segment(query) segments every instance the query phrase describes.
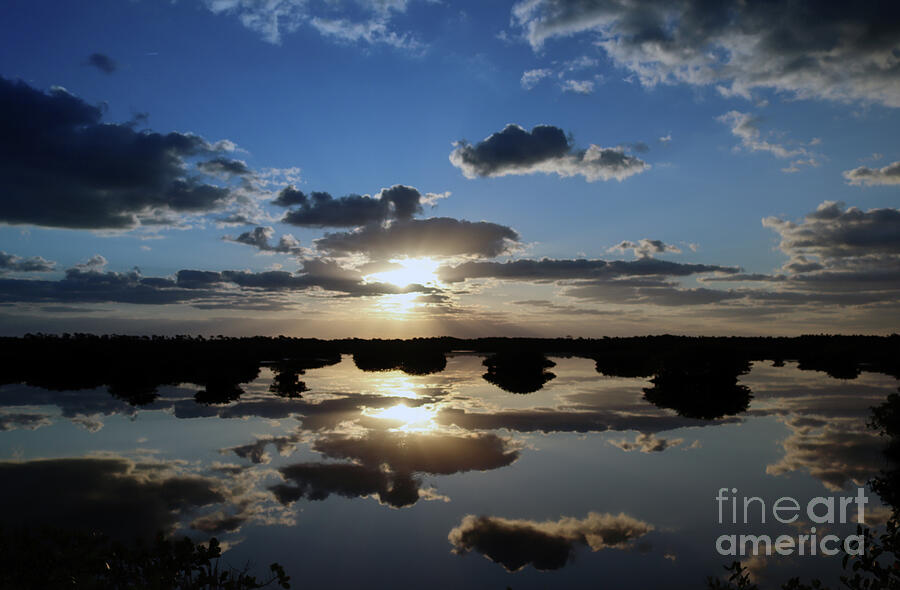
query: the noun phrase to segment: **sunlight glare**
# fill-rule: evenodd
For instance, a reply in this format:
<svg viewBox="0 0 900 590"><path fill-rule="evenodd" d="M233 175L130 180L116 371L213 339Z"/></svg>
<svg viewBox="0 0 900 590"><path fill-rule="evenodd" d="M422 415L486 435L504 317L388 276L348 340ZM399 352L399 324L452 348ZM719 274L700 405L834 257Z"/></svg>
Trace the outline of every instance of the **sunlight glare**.
<svg viewBox="0 0 900 590"><path fill-rule="evenodd" d="M403 287L413 284L426 284L437 280L435 273L436 269L440 266L440 262L430 258L416 258L401 260L391 260L392 263L400 265L400 267L367 275L366 279L384 282Z"/></svg>

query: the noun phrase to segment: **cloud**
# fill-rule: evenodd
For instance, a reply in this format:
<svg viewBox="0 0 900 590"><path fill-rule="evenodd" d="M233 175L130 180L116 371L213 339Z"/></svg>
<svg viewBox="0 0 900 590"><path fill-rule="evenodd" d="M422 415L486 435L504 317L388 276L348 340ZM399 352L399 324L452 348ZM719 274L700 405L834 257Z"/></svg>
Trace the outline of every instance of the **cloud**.
<svg viewBox="0 0 900 590"><path fill-rule="evenodd" d="M282 222L294 225L308 227L355 227L384 222L389 220L408 221L414 216L423 212L422 204L430 204L444 195L423 194L413 187L397 185L381 190L375 197L356 195L352 195L336 198L325 192L314 192L307 195L291 186L284 188L272 203L281 206L298 206L285 214Z"/></svg>
<svg viewBox="0 0 900 590"><path fill-rule="evenodd" d="M395 222L386 227L369 225L353 232L330 233L315 241L316 248L323 253L340 256L355 254L365 254L374 259L386 259L398 257L457 256L477 256L490 258L510 252L520 239L518 233L510 227L483 221L475 222L440 217L433 218Z"/></svg>
<svg viewBox="0 0 900 590"><path fill-rule="evenodd" d="M101 53L94 53L87 57L85 64L95 68L105 74L113 74L118 68L118 63L110 57Z"/></svg>
<svg viewBox="0 0 900 590"><path fill-rule="evenodd" d="M24 258L15 255L0 251L0 274L7 272L48 272L54 270L56 263L45 259L39 256Z"/></svg>
<svg viewBox="0 0 900 590"><path fill-rule="evenodd" d="M875 433L866 430L859 419L848 420L830 417L827 424L821 421L799 418L787 423L793 433L783 441L784 455L780 460L766 467L766 474L778 476L797 471L805 471L818 480L830 491L835 492L845 489L853 482L853 487L862 486L878 473L883 464L882 455L885 442Z"/></svg>
<svg viewBox="0 0 900 590"><path fill-rule="evenodd" d="M408 293L429 293L435 290L415 283L403 287L377 282L367 282L358 271L342 267L334 261L323 259L305 260L301 272L273 271L252 272L240 270L209 271L189 269L178 270L173 277L145 277L136 269L127 272L103 271L105 260L101 258L67 269L61 280L43 280L0 278L0 303L123 303L143 305L163 305L185 303L204 309L239 308L262 310L276 310L291 306L291 301L282 297L292 292L319 290L353 297Z"/></svg>
<svg viewBox="0 0 900 590"><path fill-rule="evenodd" d="M384 18L361 21L354 21L347 19L333 19L314 17L309 22L311 26L324 36L343 42L352 43L364 42L369 45L376 45L380 44L417 53L423 52L427 46L409 33L398 33L390 29L388 21Z"/></svg>
<svg viewBox="0 0 900 590"><path fill-rule="evenodd" d="M782 266L782 272L772 274L752 273L698 278L703 283L728 281L767 283L777 290L769 291L746 289L727 291L734 297L765 306L781 304L793 307L808 304L843 306L868 306L875 314L879 306L896 302L900 289L900 210L891 208L863 210L833 201L825 201L798 222L772 217L763 218L762 224L778 233L781 238L779 249L790 258Z"/></svg>
<svg viewBox="0 0 900 590"><path fill-rule="evenodd" d="M326 3L322 12L318 12L318 7L303 0L271 0L264 2L253 0L204 0L208 9L216 14L226 14L236 17L243 26L259 34L265 41L275 44L280 44L284 35L295 32L306 24L324 36L345 43L364 43L370 45L382 45L419 52L424 49L424 44L410 33L394 31L391 27L393 13L404 13L410 0L359 0L353 4L360 10L353 11L338 3ZM348 11L354 18L345 17Z"/></svg>
<svg viewBox="0 0 900 590"><path fill-rule="evenodd" d="M130 229L142 224L171 224L179 215L204 213L224 208L233 198L231 189L208 184L190 175L185 159L215 155L224 148L195 135L173 132L166 134L135 131L130 124L105 124L101 122L102 110L57 87L44 94L26 84L0 78L0 190L5 194L0 203L0 222L80 229Z"/></svg>
<svg viewBox="0 0 900 590"><path fill-rule="evenodd" d="M274 236L274 228L270 227L257 227L252 230L243 233L235 237L225 235L222 239L226 241L248 245L256 248L262 252L282 253L298 255L303 253L304 251L299 242L290 234L283 234L276 244L271 244L270 241Z"/></svg>
<svg viewBox="0 0 900 590"><path fill-rule="evenodd" d="M513 174L554 173L563 178L582 174L588 182L615 179L620 181L649 169L649 164L633 156L626 154L623 148L605 148L595 145L583 150L576 150L561 129L548 125L536 125L530 132L515 124L509 124L502 130L473 145L465 141L458 142L450 155L450 162L460 169L467 178L504 176Z"/></svg>
<svg viewBox="0 0 900 590"><path fill-rule="evenodd" d="M864 166L849 170L843 173L849 184L856 185L876 186L895 185L900 184L900 160L879 169L874 169Z"/></svg>
<svg viewBox="0 0 900 590"><path fill-rule="evenodd" d="M208 174L227 177L234 176L252 176L253 172L244 161L219 156L203 162L199 162L197 165L199 169Z"/></svg>
<svg viewBox="0 0 900 590"><path fill-rule="evenodd" d="M537 521L486 516L467 515L448 535L454 553L463 554L473 551L480 553L509 571L517 571L530 564L537 570L554 570L562 568L572 559L577 546L589 546L593 552L609 548L623 549L652 530L654 526L621 513L617 515L591 512L583 519L564 517L557 521Z"/></svg>
<svg viewBox="0 0 900 590"><path fill-rule="evenodd" d="M531 90L546 78L553 76L553 71L545 68L535 69L524 71L519 82L524 90Z"/></svg>
<svg viewBox="0 0 900 590"><path fill-rule="evenodd" d="M716 118L717 120L730 125L732 134L741 139L741 146L748 151L757 152L766 152L783 159L793 158L790 164L781 170L786 173L795 173L800 171L801 167L805 166L816 167L820 165L816 155L804 147L800 146L789 148L781 144L775 143L762 139L758 124L759 120L749 114L733 110ZM811 146L819 142L810 142Z"/></svg>
<svg viewBox="0 0 900 590"><path fill-rule="evenodd" d="M398 474L354 464L336 463L302 463L288 466L279 470L286 483L272 485L270 490L279 502L286 505L304 498L311 501L321 501L333 494L349 498L376 496L381 503L399 508L411 505L417 502L421 496L421 482L407 473Z"/></svg>
<svg viewBox="0 0 900 590"><path fill-rule="evenodd" d="M421 489L422 481L414 473L449 474L475 470L491 470L509 465L518 458L518 452L508 440L492 434L470 435L463 436L413 433L370 432L362 437L333 434L322 437L314 443L313 449L330 458L352 459L355 463L304 463L288 466L278 470L286 482L269 488L280 502L288 504L303 498L310 500L322 500L333 494L351 498L375 495L380 502L398 508L414 504L421 498L431 498L434 494Z"/></svg>
<svg viewBox="0 0 900 590"><path fill-rule="evenodd" d="M0 432L8 431L17 429L34 430L44 426L48 426L52 424L52 420L47 416L40 414L18 413L0 413Z"/></svg>
<svg viewBox="0 0 900 590"><path fill-rule="evenodd" d="M645 257L634 261L591 259L522 259L505 262L492 262L470 261L455 265L444 265L438 268L436 273L441 280L447 282L458 282L470 279L489 278L538 282L549 282L584 279L609 280L622 277L645 276L659 275L664 276L687 276L692 274L717 272L733 274L738 272L739 268L714 265L677 263Z"/></svg>
<svg viewBox="0 0 900 590"><path fill-rule="evenodd" d="M627 452L638 450L643 453L662 452L669 448L676 446L682 443L684 439L666 439L657 437L651 433L639 433L633 442L624 439L620 440L610 440L609 443Z"/></svg>
<svg viewBox="0 0 900 590"><path fill-rule="evenodd" d="M582 80L568 79L562 81L561 88L564 92L568 92L577 94L588 95L592 94L594 91L594 81L590 80Z"/></svg>
<svg viewBox="0 0 900 590"><path fill-rule="evenodd" d="M774 217L763 218L763 226L774 230L781 235L780 249L791 256L814 256L826 261L829 266L845 266L848 262L889 264L894 267L900 262L900 209L888 208L872 209L865 211L855 207L846 208L844 202L824 201L815 211L807 214L802 222L797 223Z"/></svg>
<svg viewBox="0 0 900 590"><path fill-rule="evenodd" d="M512 8L512 20L536 51L550 39L588 33L599 37L596 43L617 66L631 72L646 86L665 84L717 85L722 94L749 97L753 89L771 89L800 98L813 98L846 102L880 103L897 108L900 104L900 9L893 3L850 4L839 2L823 3L812 0L783 3L748 2L728 0L711 4L700 0L685 0L676 3L654 0L639 3L556 0L521 0Z"/></svg>
<svg viewBox="0 0 900 590"><path fill-rule="evenodd" d="M691 426L705 426L702 420L674 415L655 413L633 413L624 408L620 410L600 409L592 406L571 410L562 410L541 408L518 410L506 410L491 412L467 412L461 409L447 408L438 413L436 421L444 425L453 425L469 430L489 430L506 429L517 432L541 432L545 433L562 432L604 432L608 430L638 430L644 432L658 432ZM740 421L734 418L725 418L714 423L716 424Z"/></svg>
<svg viewBox="0 0 900 590"><path fill-rule="evenodd" d="M232 452L239 457L250 460L254 464L267 464L272 460L266 451L266 447L270 445L274 446L279 454L283 456L289 456L295 449L301 438L299 434L279 436L264 436L251 443L223 449L219 452Z"/></svg>
<svg viewBox="0 0 900 590"><path fill-rule="evenodd" d="M627 241L623 241L609 249L610 252L614 251L625 252L632 249L634 256L641 258L648 258L657 253L681 253L681 251L677 246L666 244L660 240L653 240L645 238L637 242Z"/></svg>
<svg viewBox="0 0 900 590"><path fill-rule="evenodd" d="M523 300L510 302L515 305L529 306L538 308L544 310L550 311L556 314L575 315L608 315L612 312L588 308L580 308L568 305L562 305L554 303L549 300Z"/></svg>

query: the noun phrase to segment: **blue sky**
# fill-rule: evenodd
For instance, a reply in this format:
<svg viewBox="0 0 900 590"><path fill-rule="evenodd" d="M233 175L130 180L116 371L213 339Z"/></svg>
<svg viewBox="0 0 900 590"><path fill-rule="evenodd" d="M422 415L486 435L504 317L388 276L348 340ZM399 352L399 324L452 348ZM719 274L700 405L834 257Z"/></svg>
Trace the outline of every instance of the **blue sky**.
<svg viewBox="0 0 900 590"><path fill-rule="evenodd" d="M313 335L556 334L896 332L900 261L898 197L900 162L900 16L887 3L766 5L722 3L715 15L696 2L645 4L531 0L516 2L221 0L165 2L100 0L88 3L9 1L0 28L0 71L10 98L27 110L38 94L100 107L103 119L72 130L81 138L90 125L118 124L135 135L172 132L204 138L205 154L165 152L179 159L179 174L195 177L199 161L215 157L246 163L247 175L203 177L203 185L226 188L228 195L187 213L155 198L125 207L137 222L117 227L70 222L9 206L0 215L2 331L176 331ZM401 231L428 233L376 254L369 240L351 253L321 248L324 233L359 234L364 226L291 224L271 201L289 184L306 194L371 195L399 184L415 188L423 199L413 220L393 216L371 220L370 234L391 241ZM19 179L25 158L7 133L0 200L48 198L47 209L79 205L80 193L60 183ZM622 268L591 266L560 274L510 273L507 260L624 260ZM253 272L238 284L220 275L192 295L178 279L180 270ZM453 239L474 245L466 231L506 231L516 234L497 251L443 245ZM300 243L295 250L272 253L238 237L266 227L272 243L289 233ZM310 270L321 261L357 274L339 290ZM363 264L400 264L427 256L417 271L371 278ZM518 151L489 150L509 124L521 126ZM541 143L529 132L543 124L568 137L560 149ZM91 199L112 199L119 186L92 176ZM474 169L450 161L459 140L468 140ZM57 179L58 162L35 164L35 178ZM497 225L460 228L458 238L443 235L464 220ZM63 141L75 158L96 158L89 149ZM593 145L611 161L586 165ZM430 269L467 264L476 275ZM415 224L433 216L454 220L441 224ZM243 224L222 223L239 210ZM403 250L422 238L432 245ZM793 222L790 226L761 220L772 217ZM120 286L105 292L101 286L112 279ZM832 215L809 216L821 206Z"/></svg>

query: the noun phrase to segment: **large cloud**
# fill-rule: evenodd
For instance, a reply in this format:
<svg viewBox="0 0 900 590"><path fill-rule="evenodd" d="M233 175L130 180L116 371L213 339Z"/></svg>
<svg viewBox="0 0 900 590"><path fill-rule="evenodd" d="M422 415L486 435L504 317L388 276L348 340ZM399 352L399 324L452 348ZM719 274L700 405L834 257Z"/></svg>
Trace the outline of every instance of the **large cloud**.
<svg viewBox="0 0 900 590"><path fill-rule="evenodd" d="M723 281L766 283L778 289L771 291L745 289L727 292L764 305L780 304L793 305L810 304L848 306L857 305L875 306L895 303L900 293L900 210L891 208L871 209L867 211L838 202L826 201L798 222L775 217L764 218L761 223L781 235L780 250L790 258L782 267L782 272L771 274L757 273L702 277L698 280L706 283Z"/></svg>
<svg viewBox="0 0 900 590"><path fill-rule="evenodd" d="M467 435L446 435L410 433L370 432L362 437L333 434L322 437L314 443L313 449L330 458L349 459L355 463L305 463L290 465L279 470L285 482L269 488L280 502L288 504L303 498L310 500L322 500L333 494L352 498L356 497L375 496L383 503L397 508L412 505L421 498L431 496L430 492L422 489L422 480L414 474L450 474L475 470L490 470L507 466L518 458L518 452L508 440L493 434Z"/></svg>
<svg viewBox="0 0 900 590"><path fill-rule="evenodd" d="M370 258L381 259L396 257L467 256L493 257L509 252L520 238L517 232L510 227L483 221L475 222L439 217L393 223L386 227L369 225L353 232L330 233L315 242L317 249L328 254L340 256L355 254L367 254Z"/></svg>
<svg viewBox="0 0 900 590"><path fill-rule="evenodd" d="M554 173L562 177L581 175L589 181L616 179L620 181L649 168L648 164L633 156L626 154L622 147L606 148L595 145L583 150L576 150L562 130L551 125L537 125L530 132L515 124L511 124L474 145L460 140L450 155L450 161L469 178L499 176L514 174Z"/></svg>
<svg viewBox="0 0 900 590"><path fill-rule="evenodd" d="M126 229L145 223L166 223L179 214L197 214L223 208L234 196L230 188L209 184L190 174L185 159L216 155L231 144L211 144L197 135L174 132L164 134L136 131L132 125L101 123L102 111L58 87L44 93L25 84L0 78L0 209L0 222L80 229Z"/></svg>
<svg viewBox="0 0 900 590"><path fill-rule="evenodd" d="M311 501L325 500L331 495L337 495L349 498L376 496L381 503L398 508L408 506L417 502L422 497L421 482L408 473L396 473L355 464L335 463L302 463L287 466L279 470L286 483L276 484L269 488L278 501L287 505L304 498Z"/></svg>
<svg viewBox="0 0 900 590"><path fill-rule="evenodd" d="M718 84L724 94L748 95L755 88L769 88L803 98L821 98L830 100L875 102L895 107L900 106L900 6L892 2L851 3L836 1L801 0L792 2L725 0L716 3L702 0L651 0L647 2L575 0L522 0L513 7L513 19L537 51L548 39L590 32L598 35L597 43L619 67L632 71L645 86L663 83Z"/></svg>
<svg viewBox="0 0 900 590"><path fill-rule="evenodd" d="M530 564L537 570L555 570L563 567L571 560L577 546L589 546L593 552L608 548L623 549L652 530L654 526L624 514L603 514L591 512L583 519L564 517L557 521L545 521L517 520L498 517L467 515L458 526L451 530L448 537L455 553L462 554L475 551L500 564L509 571L516 571Z"/></svg>

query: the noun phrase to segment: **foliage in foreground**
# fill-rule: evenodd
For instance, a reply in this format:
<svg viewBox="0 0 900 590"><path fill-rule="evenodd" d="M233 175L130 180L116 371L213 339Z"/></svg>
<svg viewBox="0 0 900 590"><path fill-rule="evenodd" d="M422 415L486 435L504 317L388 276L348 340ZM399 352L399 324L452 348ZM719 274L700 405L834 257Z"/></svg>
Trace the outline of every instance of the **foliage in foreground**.
<svg viewBox="0 0 900 590"><path fill-rule="evenodd" d="M290 588L289 577L278 563L270 564L270 576L262 581L248 574L249 566L239 570L225 565L221 560L221 547L214 537L206 544L196 544L186 537L179 540L168 540L161 535L151 544L125 545L98 533L73 532L55 529L43 529L38 531L0 531L0 588L37 589L73 587L94 590L247 590L271 587Z"/></svg>

